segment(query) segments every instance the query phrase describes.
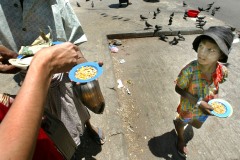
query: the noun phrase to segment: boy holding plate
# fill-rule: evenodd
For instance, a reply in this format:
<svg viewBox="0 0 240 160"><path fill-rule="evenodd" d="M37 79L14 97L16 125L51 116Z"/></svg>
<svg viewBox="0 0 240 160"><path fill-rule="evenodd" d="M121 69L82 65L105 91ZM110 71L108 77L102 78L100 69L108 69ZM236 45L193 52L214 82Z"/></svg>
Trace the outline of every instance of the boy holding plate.
<svg viewBox="0 0 240 160"><path fill-rule="evenodd" d="M217 98L219 88L219 84L225 82L227 75L227 68L221 63L227 63L228 55L229 55L234 36L229 28L227 28L220 26L212 26L201 35L195 38L193 42L193 48L197 53L197 60L194 60L184 67L179 74L176 81L176 85L175 89L177 93L181 95L180 102L177 109L178 114L174 122L175 128L177 132L178 136L177 147L178 153L183 157L187 157L186 148L186 144L183 137L184 127L187 124L191 125L196 128L200 128L205 121L211 113L213 109L207 102L212 99Z"/></svg>

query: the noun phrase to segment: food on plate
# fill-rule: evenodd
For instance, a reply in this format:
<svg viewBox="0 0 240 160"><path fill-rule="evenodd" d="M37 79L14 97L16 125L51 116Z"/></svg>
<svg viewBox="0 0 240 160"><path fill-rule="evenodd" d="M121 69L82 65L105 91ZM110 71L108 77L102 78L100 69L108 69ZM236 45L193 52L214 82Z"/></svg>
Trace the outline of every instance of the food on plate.
<svg viewBox="0 0 240 160"><path fill-rule="evenodd" d="M82 80L86 80L94 77L95 75L96 77L97 71L94 67L88 66L82 66L81 68L77 69L76 74L75 72L75 77Z"/></svg>
<svg viewBox="0 0 240 160"><path fill-rule="evenodd" d="M219 114L224 114L226 111L225 106L221 103L217 102L213 102L212 105L213 109L214 107L214 112L218 113Z"/></svg>

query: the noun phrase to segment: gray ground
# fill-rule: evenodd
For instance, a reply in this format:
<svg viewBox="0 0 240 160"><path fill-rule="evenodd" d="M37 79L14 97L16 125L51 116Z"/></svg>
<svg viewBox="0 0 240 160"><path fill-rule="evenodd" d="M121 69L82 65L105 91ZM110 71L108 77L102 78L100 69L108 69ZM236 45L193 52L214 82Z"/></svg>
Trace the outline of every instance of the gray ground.
<svg viewBox="0 0 240 160"><path fill-rule="evenodd" d="M176 135L173 129L174 127L172 121L174 117L176 108L179 101L179 97L174 90L175 85L174 81L181 68L194 58L196 58L196 54L192 49L191 43L196 36L192 33L199 33L195 27L195 20L190 18L186 21L182 19L183 13L186 8L182 8L182 2L174 0L162 0L156 3L148 3L144 1L136 1L132 0L133 5L121 8L118 8L118 1L110 0L94 1L95 7L91 9L91 1L80 1L81 7L76 6L75 0L70 0L88 38L88 42L80 46L85 55L89 61L104 61L104 73L99 79L100 83L106 102L105 112L101 115L92 114L92 123L96 126L103 128L107 137L107 142L102 146L98 146L91 140L87 134L83 135L81 145L77 151L77 155L78 159L121 160L134 159L138 160L143 159L172 159L176 160L180 159L176 151L175 146ZM235 43L229 58L229 80L220 87L220 96L228 101L232 104L234 111L232 116L226 119L222 119L214 117L210 117L201 129L197 130L190 127L188 129L188 139L194 138L188 143L189 154L187 159L200 160L204 160L217 159L221 160L230 159L240 159L239 137L240 129L239 114L238 110L240 106L239 91L240 82L239 77L240 43ZM144 22L140 20L139 15L142 14L149 17L149 23L154 24L163 25L163 33L171 34L180 30L189 35L183 35L187 38L175 46L171 46L167 43L159 40L158 37L148 37L153 34L153 29L145 30ZM2 85L0 89L1 92L17 93L18 86L10 75L0 75L0 81ZM108 48L108 42L107 35L122 37L142 37L146 36L149 38L140 38L122 39L123 45L119 47L119 53L111 53ZM213 25L227 25L223 22L218 20L213 17L207 16L208 22L206 28ZM128 94L125 89L117 89L118 81L119 78L132 94ZM158 15L156 20L151 19L153 11L159 6L162 12ZM175 14L172 26L167 26L168 22L169 16L173 11ZM120 59L124 59L126 62L122 64L118 63ZM169 40L173 40L173 36L169 36Z"/></svg>

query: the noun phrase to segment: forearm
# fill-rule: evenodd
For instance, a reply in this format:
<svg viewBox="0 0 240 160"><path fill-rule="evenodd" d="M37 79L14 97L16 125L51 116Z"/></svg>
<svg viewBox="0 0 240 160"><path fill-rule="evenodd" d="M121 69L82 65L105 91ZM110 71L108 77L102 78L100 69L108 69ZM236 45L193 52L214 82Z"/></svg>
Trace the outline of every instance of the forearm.
<svg viewBox="0 0 240 160"><path fill-rule="evenodd" d="M190 99L189 100L192 104L196 104L198 100L198 97L196 97L188 92L182 89L176 85L175 90L175 91L183 97L188 98L186 99Z"/></svg>
<svg viewBox="0 0 240 160"><path fill-rule="evenodd" d="M69 42L42 49L35 54L28 71L27 75L21 88L16 98L9 111L2 122L0 126L0 159L13 159L22 160L31 159L34 151L37 137L39 129L44 108L45 98L46 98L52 75L56 73L68 72L71 68L77 64L79 60L79 57L83 57L82 53L78 47Z"/></svg>
<svg viewBox="0 0 240 160"><path fill-rule="evenodd" d="M36 139L39 129L42 115L44 108L45 97L46 97L51 78L50 70L49 72L47 67L42 67L47 64L35 63L37 65L30 68L23 84L17 96L8 113L2 122L0 126L0 138L1 136L0 151L1 159L19 159L17 160L26 159L30 159L35 147ZM28 151L33 151L30 155Z"/></svg>

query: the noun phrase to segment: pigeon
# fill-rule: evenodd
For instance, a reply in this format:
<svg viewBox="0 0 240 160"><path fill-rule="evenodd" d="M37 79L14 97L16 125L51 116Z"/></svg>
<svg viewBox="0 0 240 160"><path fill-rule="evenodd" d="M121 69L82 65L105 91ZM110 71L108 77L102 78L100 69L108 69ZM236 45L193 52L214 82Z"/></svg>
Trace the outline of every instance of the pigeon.
<svg viewBox="0 0 240 160"><path fill-rule="evenodd" d="M215 7L214 10L217 11L221 8L219 7Z"/></svg>
<svg viewBox="0 0 240 160"><path fill-rule="evenodd" d="M185 39L181 33L182 32L178 31L177 35L179 38L179 40L183 40L184 42Z"/></svg>
<svg viewBox="0 0 240 160"><path fill-rule="evenodd" d="M197 28L202 28L203 30L203 26L208 22L206 21L202 22L201 22L197 24L196 25Z"/></svg>
<svg viewBox="0 0 240 160"><path fill-rule="evenodd" d="M215 14L215 10L212 10L212 11L211 15L214 16Z"/></svg>
<svg viewBox="0 0 240 160"><path fill-rule="evenodd" d="M207 12L209 12L209 10L210 10L212 6L210 6L204 10Z"/></svg>
<svg viewBox="0 0 240 160"><path fill-rule="evenodd" d="M196 25L196 28L200 28L203 29L203 26Z"/></svg>
<svg viewBox="0 0 240 160"><path fill-rule="evenodd" d="M155 18L157 15L157 14L154 10L154 14L153 14Z"/></svg>
<svg viewBox="0 0 240 160"><path fill-rule="evenodd" d="M156 19L157 14L154 10L154 15L153 19Z"/></svg>
<svg viewBox="0 0 240 160"><path fill-rule="evenodd" d="M159 31L160 30L162 30L162 26L156 25L155 24L154 36L155 34L155 33Z"/></svg>
<svg viewBox="0 0 240 160"><path fill-rule="evenodd" d="M162 28L162 26L156 25L155 26L156 31L157 30L161 30Z"/></svg>
<svg viewBox="0 0 240 160"><path fill-rule="evenodd" d="M178 44L178 40L175 36L173 40L169 42L170 45L174 45Z"/></svg>
<svg viewBox="0 0 240 160"><path fill-rule="evenodd" d="M197 19L202 19L206 18L206 16L198 16Z"/></svg>
<svg viewBox="0 0 240 160"><path fill-rule="evenodd" d="M170 17L169 22L168 26L169 25L172 25L172 17Z"/></svg>
<svg viewBox="0 0 240 160"><path fill-rule="evenodd" d="M188 13L187 12L189 11L185 10L184 14L183 19L188 20L186 18L188 17Z"/></svg>
<svg viewBox="0 0 240 160"><path fill-rule="evenodd" d="M153 35L154 35L160 30L157 29L155 29Z"/></svg>
<svg viewBox="0 0 240 160"><path fill-rule="evenodd" d="M204 20L202 19L196 19L196 22L204 22Z"/></svg>
<svg viewBox="0 0 240 160"><path fill-rule="evenodd" d="M145 20L145 24L147 28L149 28L153 26L150 24L146 21Z"/></svg>
<svg viewBox="0 0 240 160"><path fill-rule="evenodd" d="M143 17L145 16L140 15L141 20L145 20L149 18Z"/></svg>
<svg viewBox="0 0 240 160"><path fill-rule="evenodd" d="M94 8L94 5L93 0L91 4L92 8Z"/></svg>
<svg viewBox="0 0 240 160"><path fill-rule="evenodd" d="M169 38L164 35L164 34L160 34L159 37L159 39L166 42L166 40Z"/></svg>
<svg viewBox="0 0 240 160"><path fill-rule="evenodd" d="M184 0L183 2L183 7L186 7L187 5Z"/></svg>
<svg viewBox="0 0 240 160"><path fill-rule="evenodd" d="M77 7L81 7L80 3L78 2L76 2L77 6Z"/></svg>
<svg viewBox="0 0 240 160"><path fill-rule="evenodd" d="M160 13L161 11L158 7L157 9L157 13Z"/></svg>
<svg viewBox="0 0 240 160"><path fill-rule="evenodd" d="M169 16L172 17L174 16L174 12Z"/></svg>
<svg viewBox="0 0 240 160"><path fill-rule="evenodd" d="M211 2L213 3L208 4L208 6L212 6L215 2Z"/></svg>
<svg viewBox="0 0 240 160"><path fill-rule="evenodd" d="M231 31L233 32L237 29L236 28L230 26Z"/></svg>
<svg viewBox="0 0 240 160"><path fill-rule="evenodd" d="M198 7L198 9L201 13L201 11L206 11L202 8Z"/></svg>
<svg viewBox="0 0 240 160"><path fill-rule="evenodd" d="M202 26L203 26L208 22L206 21L202 22L198 22L197 25Z"/></svg>

